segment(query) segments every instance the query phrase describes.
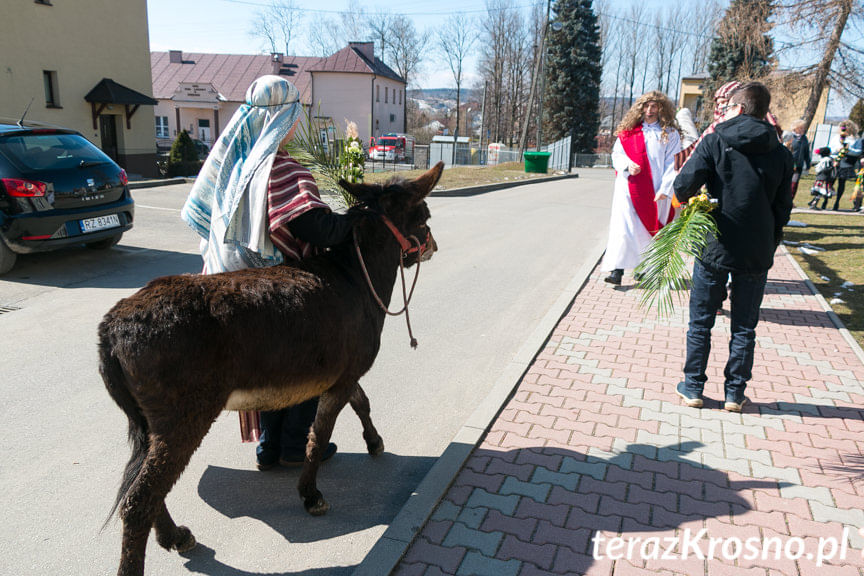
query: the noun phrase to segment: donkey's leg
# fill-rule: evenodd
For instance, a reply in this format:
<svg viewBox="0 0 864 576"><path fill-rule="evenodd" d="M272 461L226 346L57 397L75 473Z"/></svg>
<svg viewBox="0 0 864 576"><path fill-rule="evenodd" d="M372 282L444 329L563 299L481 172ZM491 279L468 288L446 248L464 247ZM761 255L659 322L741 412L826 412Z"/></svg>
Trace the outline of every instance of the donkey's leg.
<svg viewBox="0 0 864 576"><path fill-rule="evenodd" d="M369 401L364 391L357 382L353 389L349 400L352 408L358 416L363 426L363 437L367 445L367 449L370 455L375 456L381 454L384 450L384 444L382 439L373 425L370 415L371 410Z"/></svg>
<svg viewBox="0 0 864 576"><path fill-rule="evenodd" d="M298 484L298 489L307 512L313 515L323 515L330 508L317 488L316 483L317 472L320 464L322 452L328 446L334 425L339 413L348 401L352 391L354 382L348 381L339 383L321 395L316 416L308 438L305 460Z"/></svg>
<svg viewBox="0 0 864 576"><path fill-rule="evenodd" d="M176 527L172 532L169 526L174 524L168 515L164 500L171 488L183 471L218 413L218 411L209 419L199 414L185 419L181 414L169 420L173 425L163 426L155 425L151 430L150 448L139 474L121 506L120 515L123 522L123 543L118 576L143 576L146 545L150 530L156 524L158 540L178 549L193 545L194 538L186 527Z"/></svg>
<svg viewBox="0 0 864 576"><path fill-rule="evenodd" d="M196 544L196 540L187 526L177 526L171 517L164 502L164 500L154 523L157 541L159 545L169 551L175 549L179 552L185 552L194 548Z"/></svg>

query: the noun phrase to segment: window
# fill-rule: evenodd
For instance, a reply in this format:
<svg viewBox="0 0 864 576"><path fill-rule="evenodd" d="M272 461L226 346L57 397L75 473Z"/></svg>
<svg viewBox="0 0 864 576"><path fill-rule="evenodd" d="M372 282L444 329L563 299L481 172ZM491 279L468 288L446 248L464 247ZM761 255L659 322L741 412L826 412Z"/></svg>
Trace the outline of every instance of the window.
<svg viewBox="0 0 864 576"><path fill-rule="evenodd" d="M376 102L380 102L380 85L377 85L376 88Z"/></svg>
<svg viewBox="0 0 864 576"><path fill-rule="evenodd" d="M385 87L385 103L388 103L389 101L389 87Z"/></svg>
<svg viewBox="0 0 864 576"><path fill-rule="evenodd" d="M395 122L395 114L390 114L390 121L391 123Z"/></svg>
<svg viewBox="0 0 864 576"><path fill-rule="evenodd" d="M402 91L400 88L399 93L399 105L402 105Z"/></svg>
<svg viewBox="0 0 864 576"><path fill-rule="evenodd" d="M52 6L51 1L49 0L34 0L34 3L43 5Z"/></svg>
<svg viewBox="0 0 864 576"><path fill-rule="evenodd" d="M170 138L168 123L168 116L155 116L156 138Z"/></svg>
<svg viewBox="0 0 864 576"><path fill-rule="evenodd" d="M57 83L57 71L43 71L43 79L46 103L46 107L51 108L60 108L58 84Z"/></svg>

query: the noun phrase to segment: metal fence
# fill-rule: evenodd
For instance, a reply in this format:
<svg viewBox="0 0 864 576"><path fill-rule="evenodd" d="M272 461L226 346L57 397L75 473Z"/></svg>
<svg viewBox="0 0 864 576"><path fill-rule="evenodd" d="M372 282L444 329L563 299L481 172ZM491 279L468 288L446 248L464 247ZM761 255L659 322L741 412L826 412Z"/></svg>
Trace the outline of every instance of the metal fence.
<svg viewBox="0 0 864 576"><path fill-rule="evenodd" d="M571 136L566 137L544 147L544 150L550 153L548 165L549 170L558 171L568 171L570 167Z"/></svg>
<svg viewBox="0 0 864 576"><path fill-rule="evenodd" d="M610 154L574 154L574 160L573 167L590 167L607 168L612 167L611 156Z"/></svg>

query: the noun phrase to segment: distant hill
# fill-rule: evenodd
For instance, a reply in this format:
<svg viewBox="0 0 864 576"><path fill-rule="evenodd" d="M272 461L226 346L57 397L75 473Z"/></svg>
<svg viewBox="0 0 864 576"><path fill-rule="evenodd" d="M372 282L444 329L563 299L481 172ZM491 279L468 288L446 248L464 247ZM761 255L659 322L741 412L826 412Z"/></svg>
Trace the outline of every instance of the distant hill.
<svg viewBox="0 0 864 576"><path fill-rule="evenodd" d="M410 89L406 91L409 98L420 100L437 99L435 100L448 99L456 99L456 90L453 88L434 88L432 89ZM464 88L460 90L461 96L460 100L465 100L479 97L474 94L477 91Z"/></svg>

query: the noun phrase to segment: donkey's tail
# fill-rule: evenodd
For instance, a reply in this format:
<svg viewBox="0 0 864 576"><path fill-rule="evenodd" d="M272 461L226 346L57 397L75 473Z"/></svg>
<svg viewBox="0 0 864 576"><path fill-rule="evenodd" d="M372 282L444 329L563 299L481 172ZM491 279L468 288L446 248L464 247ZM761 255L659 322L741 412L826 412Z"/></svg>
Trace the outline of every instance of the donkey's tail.
<svg viewBox="0 0 864 576"><path fill-rule="evenodd" d="M113 505L102 527L103 530L113 517L121 503L129 491L140 471L149 448L149 432L147 422L137 401L129 390L126 376L119 361L115 355L106 328L103 323L100 327L100 341L99 345L100 365L100 372L108 392L121 409L125 412L129 422L128 439L132 449L132 453L124 472L121 484Z"/></svg>

